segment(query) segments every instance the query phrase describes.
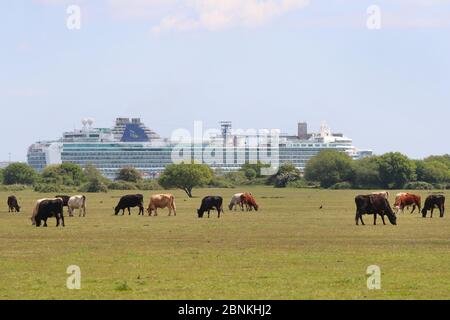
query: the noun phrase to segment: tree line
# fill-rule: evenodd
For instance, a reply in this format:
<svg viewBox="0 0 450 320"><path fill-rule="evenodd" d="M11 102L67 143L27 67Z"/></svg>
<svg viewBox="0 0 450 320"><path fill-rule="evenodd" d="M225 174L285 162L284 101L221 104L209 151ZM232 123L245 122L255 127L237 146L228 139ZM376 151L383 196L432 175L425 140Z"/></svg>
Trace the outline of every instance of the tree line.
<svg viewBox="0 0 450 320"><path fill-rule="evenodd" d="M332 151L324 151L310 160L306 166L304 178L309 181L316 181L324 188L335 188L376 189L380 188L387 189L448 189L450 186L450 155L438 156L431 156L423 160L413 160L402 154L397 152L387 153L380 156L374 156L355 161L345 154Z"/></svg>
<svg viewBox="0 0 450 320"><path fill-rule="evenodd" d="M39 174L27 164L21 163L13 163L0 171L0 183L7 186L6 190L24 188L32 186L35 191L44 193L61 192L106 192L110 190L153 190L178 188L184 191L189 197L193 197L193 189L197 187L232 188L237 186L254 185L269 185L279 188L291 187L296 188L368 189L448 189L450 185L450 155L438 156L432 156L422 160L413 160L400 153L389 153L379 156L374 156L355 161L347 155L336 151L323 151L309 161L306 166L304 174L293 165L288 163L281 166L276 174L268 177L261 174L261 169L268 166L259 162L255 164L245 164L239 171L225 172L221 170L213 170L205 164L188 163L168 165L158 179L150 180L143 179L142 173L131 167L121 169L116 179L112 181L102 176L99 170L94 165L88 165L84 168L70 163L49 166Z"/></svg>

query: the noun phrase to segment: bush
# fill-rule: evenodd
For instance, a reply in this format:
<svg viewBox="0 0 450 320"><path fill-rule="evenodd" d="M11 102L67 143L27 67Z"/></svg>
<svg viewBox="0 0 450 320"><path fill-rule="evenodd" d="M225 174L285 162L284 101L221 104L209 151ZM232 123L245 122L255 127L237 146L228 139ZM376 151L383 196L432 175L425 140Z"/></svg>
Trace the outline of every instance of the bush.
<svg viewBox="0 0 450 320"><path fill-rule="evenodd" d="M235 172L231 172L225 173L224 178L232 184L235 185L242 185L248 181L243 171L237 171Z"/></svg>
<svg viewBox="0 0 450 320"><path fill-rule="evenodd" d="M118 181L127 182L131 182L136 183L141 180L142 180L142 173L137 170L137 169L130 167L126 167L121 169L116 180Z"/></svg>
<svg viewBox="0 0 450 320"><path fill-rule="evenodd" d="M136 185L139 190L150 191L158 190L162 190L163 188L158 184L157 180L145 180L138 182Z"/></svg>
<svg viewBox="0 0 450 320"><path fill-rule="evenodd" d="M426 182L419 181L417 182L411 182L404 185L404 189L411 190L433 190L434 188L435 187L431 184Z"/></svg>
<svg viewBox="0 0 450 320"><path fill-rule="evenodd" d="M214 177L209 186L215 188L234 188L235 186L232 181L223 176L218 176Z"/></svg>
<svg viewBox="0 0 450 320"><path fill-rule="evenodd" d="M108 185L108 189L115 190L136 190L138 189L135 183L123 181L115 181L117 182L113 182Z"/></svg>
<svg viewBox="0 0 450 320"><path fill-rule="evenodd" d="M100 180L98 179L94 179L89 182L82 185L79 189L80 192L89 193L104 193L108 192L108 188L107 185Z"/></svg>
<svg viewBox="0 0 450 320"><path fill-rule="evenodd" d="M445 190L450 189L450 183L436 183L438 184L434 184L434 188L436 189Z"/></svg>
<svg viewBox="0 0 450 320"><path fill-rule="evenodd" d="M252 180L256 178L257 176L257 174L255 170L251 168L247 168L249 169L246 169L244 173L246 177L248 180Z"/></svg>
<svg viewBox="0 0 450 320"><path fill-rule="evenodd" d="M27 186L23 185L0 185L0 191L3 192L16 192L23 191L27 189Z"/></svg>
<svg viewBox="0 0 450 320"><path fill-rule="evenodd" d="M107 178L103 177L100 172L94 165L88 164L84 170L84 177L87 183L83 184L79 189L80 192L97 193L103 193L108 191L107 185L111 182Z"/></svg>
<svg viewBox="0 0 450 320"><path fill-rule="evenodd" d="M284 163L286 164L281 165L277 173L267 179L267 184L272 185L273 185L277 188L285 188L290 182L294 182L301 179L301 173L294 165L289 163Z"/></svg>
<svg viewBox="0 0 450 320"><path fill-rule="evenodd" d="M253 164L247 163L245 164L241 167L240 172L241 170L244 174L248 174L252 176L254 172L256 174L255 178L260 178L264 177L262 174L262 169L265 169L270 168L270 164L265 164L260 161L259 160L256 164L252 163ZM252 170L253 172L252 172L247 170Z"/></svg>
<svg viewBox="0 0 450 320"><path fill-rule="evenodd" d="M52 165L45 168L41 174L41 183L48 184L53 184L58 185L62 184L68 186L80 186L84 180L83 171L81 167L77 165L69 163L58 165Z"/></svg>
<svg viewBox="0 0 450 320"><path fill-rule="evenodd" d="M336 190L347 190L352 189L352 184L348 182L339 182L341 183L337 183L330 187L329 189Z"/></svg>
<svg viewBox="0 0 450 320"><path fill-rule="evenodd" d="M39 183L34 185L33 189L35 192L42 193L70 193L74 191L74 189L63 185L44 183Z"/></svg>
<svg viewBox="0 0 450 320"><path fill-rule="evenodd" d="M36 181L38 176L36 172L29 165L22 163L12 163L6 167L3 171L3 183L7 185L19 184L30 185L34 184Z"/></svg>
<svg viewBox="0 0 450 320"><path fill-rule="evenodd" d="M320 184L318 183L309 182L303 179L298 179L300 180L291 181L287 183L286 188L316 188L320 187Z"/></svg>

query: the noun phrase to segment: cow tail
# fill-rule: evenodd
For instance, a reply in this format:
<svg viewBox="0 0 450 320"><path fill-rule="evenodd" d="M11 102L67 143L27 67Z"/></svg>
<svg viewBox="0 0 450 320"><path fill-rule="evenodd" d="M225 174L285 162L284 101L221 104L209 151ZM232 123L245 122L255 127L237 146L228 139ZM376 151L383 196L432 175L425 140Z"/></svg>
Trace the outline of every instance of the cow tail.
<svg viewBox="0 0 450 320"><path fill-rule="evenodd" d="M175 198L172 194L171 199L171 203L173 210L177 211L176 210Z"/></svg>
<svg viewBox="0 0 450 320"><path fill-rule="evenodd" d="M36 217L40 204L41 203L36 202L36 203L33 210L31 219L33 227L35 224L36 226Z"/></svg>

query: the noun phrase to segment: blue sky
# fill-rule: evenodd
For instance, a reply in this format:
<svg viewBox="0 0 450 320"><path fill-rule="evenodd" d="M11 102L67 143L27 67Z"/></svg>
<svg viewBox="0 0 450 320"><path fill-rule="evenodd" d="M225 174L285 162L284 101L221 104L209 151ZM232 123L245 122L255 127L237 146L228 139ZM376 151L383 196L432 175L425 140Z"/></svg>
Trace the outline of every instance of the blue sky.
<svg viewBox="0 0 450 320"><path fill-rule="evenodd" d="M177 128L192 129L194 120L203 120L208 127L215 127L220 120L232 120L236 128L280 128L284 132L295 133L297 121L306 121L316 130L324 119L334 130L352 137L357 147L373 149L378 154L390 151L400 151L416 158L434 154L450 153L449 125L450 115L450 0L268 0L105 0L87 1L42 0L30 1L0 1L0 106L2 113L0 160L7 160L10 151L14 160L25 161L28 146L35 141L56 139L65 131L81 126L81 118L95 118L96 126L110 127L117 116L141 116L146 124L164 136L169 136ZM66 26L67 6L77 4L81 10L81 30L69 30ZM374 3L381 9L381 30L367 30L367 8Z"/></svg>

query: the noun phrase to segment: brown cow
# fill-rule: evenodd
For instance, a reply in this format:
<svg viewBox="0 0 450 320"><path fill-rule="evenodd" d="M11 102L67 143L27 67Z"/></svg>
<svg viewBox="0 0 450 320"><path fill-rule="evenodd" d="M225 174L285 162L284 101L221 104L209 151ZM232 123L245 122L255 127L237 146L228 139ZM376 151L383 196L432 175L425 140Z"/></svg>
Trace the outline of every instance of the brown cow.
<svg viewBox="0 0 450 320"><path fill-rule="evenodd" d="M399 213L403 213L404 209L411 206L413 207L411 214L415 212L416 206L418 209L420 213L421 209L421 196L419 195L412 194L406 193L408 194L398 195L398 196L394 205L395 210L396 208L396 213L401 212Z"/></svg>
<svg viewBox="0 0 450 320"><path fill-rule="evenodd" d="M241 195L241 201L245 206L247 211L252 211L254 208L256 212L257 210L258 212L259 207L254 198L252 194L248 193L243 193L245 194Z"/></svg>
<svg viewBox="0 0 450 320"><path fill-rule="evenodd" d="M172 214L172 209L174 212L175 217L176 215L176 206L174 200L174 196L171 194L158 194L160 195L155 195L151 197L149 206L148 207L147 211L149 214L149 216L152 216L153 211L155 212L154 216L158 216L157 211L157 209L162 209L169 208L169 216L173 215Z"/></svg>

